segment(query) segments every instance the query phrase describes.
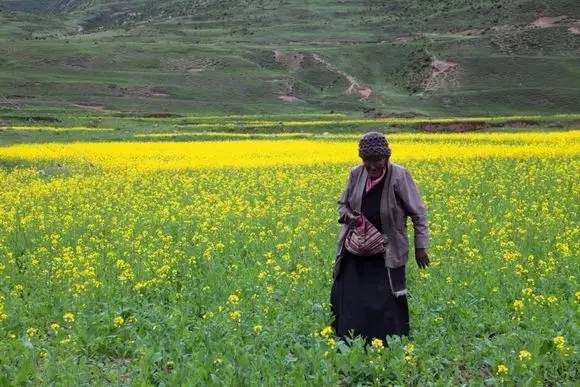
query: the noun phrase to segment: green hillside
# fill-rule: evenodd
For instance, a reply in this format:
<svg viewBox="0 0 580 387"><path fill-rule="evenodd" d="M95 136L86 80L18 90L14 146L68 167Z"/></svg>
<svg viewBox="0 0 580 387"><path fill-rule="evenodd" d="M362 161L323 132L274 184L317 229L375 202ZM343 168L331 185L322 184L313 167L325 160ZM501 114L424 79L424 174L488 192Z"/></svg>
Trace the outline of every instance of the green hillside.
<svg viewBox="0 0 580 387"><path fill-rule="evenodd" d="M580 3L574 0L539 1L535 0L495 1L458 0L342 1L259 1L47 0L0 0L0 109L24 111L87 111L158 112L218 114L263 114L325 112L341 112L374 115L405 112L409 115L446 116L568 113L578 111L580 99Z"/></svg>

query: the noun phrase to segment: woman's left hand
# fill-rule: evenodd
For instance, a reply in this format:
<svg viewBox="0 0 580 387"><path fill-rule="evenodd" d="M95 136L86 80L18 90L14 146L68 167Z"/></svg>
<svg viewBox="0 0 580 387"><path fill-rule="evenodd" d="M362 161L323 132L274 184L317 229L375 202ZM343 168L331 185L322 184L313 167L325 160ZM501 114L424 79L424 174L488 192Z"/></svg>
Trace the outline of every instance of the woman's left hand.
<svg viewBox="0 0 580 387"><path fill-rule="evenodd" d="M416 247L415 252L416 261L420 269L424 269L428 266L429 266L430 262L425 248L417 248Z"/></svg>

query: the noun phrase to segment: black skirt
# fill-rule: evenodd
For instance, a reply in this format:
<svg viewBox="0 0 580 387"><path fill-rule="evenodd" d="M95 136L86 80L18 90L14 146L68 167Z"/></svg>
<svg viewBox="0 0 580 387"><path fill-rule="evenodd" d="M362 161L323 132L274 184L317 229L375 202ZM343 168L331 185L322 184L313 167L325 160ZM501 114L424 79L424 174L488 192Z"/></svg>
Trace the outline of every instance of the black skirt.
<svg viewBox="0 0 580 387"><path fill-rule="evenodd" d="M337 336L344 341L349 337L362 336L369 345L373 338L381 338L386 345L386 335L409 335L410 328L409 321L408 304L406 295L395 297L391 292L388 280L387 270L384 265L384 259L382 254L370 256L359 256L351 253L345 249L341 264L341 270L333 283L330 298L331 310L334 316L332 324Z"/></svg>

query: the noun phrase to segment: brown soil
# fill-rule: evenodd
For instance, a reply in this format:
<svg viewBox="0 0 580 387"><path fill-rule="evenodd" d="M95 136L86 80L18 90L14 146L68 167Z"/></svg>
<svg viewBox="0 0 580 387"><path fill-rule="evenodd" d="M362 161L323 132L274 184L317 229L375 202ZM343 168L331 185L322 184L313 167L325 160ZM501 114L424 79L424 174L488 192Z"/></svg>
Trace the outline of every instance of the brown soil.
<svg viewBox="0 0 580 387"><path fill-rule="evenodd" d="M483 129L489 127L489 124L482 122L467 122L445 123L431 123L423 123L419 124L420 129L424 130L428 132L462 132L473 131Z"/></svg>
<svg viewBox="0 0 580 387"><path fill-rule="evenodd" d="M538 125L538 121L528 120L520 120L516 121L509 121L504 123L498 124L494 126L503 127L524 128Z"/></svg>
<svg viewBox="0 0 580 387"><path fill-rule="evenodd" d="M474 131L489 128L509 127L512 128L521 128L530 127L538 125L538 121L528 120L519 120L515 121L510 121L502 123L484 122L469 122L471 121L448 123L439 123L435 122L419 123L419 128L428 132L463 132Z"/></svg>

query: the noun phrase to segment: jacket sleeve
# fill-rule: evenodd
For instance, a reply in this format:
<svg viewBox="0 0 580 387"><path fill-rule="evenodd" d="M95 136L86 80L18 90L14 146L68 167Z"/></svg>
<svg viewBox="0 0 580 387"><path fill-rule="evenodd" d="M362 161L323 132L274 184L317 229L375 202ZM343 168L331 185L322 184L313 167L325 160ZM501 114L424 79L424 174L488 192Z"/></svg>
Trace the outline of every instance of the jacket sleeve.
<svg viewBox="0 0 580 387"><path fill-rule="evenodd" d="M358 219L358 215L353 212L348 203L348 199L351 193L353 181L353 172L355 167L352 167L348 178L346 186L344 189L337 202L338 206L337 209L339 216L338 223L347 224L353 222Z"/></svg>
<svg viewBox="0 0 580 387"><path fill-rule="evenodd" d="M398 185L398 195L407 216L410 216L413 222L414 232L414 238L415 248L428 248L429 244L429 234L428 227L427 212L421 198L414 181L411 175L407 169L404 169L404 173Z"/></svg>

